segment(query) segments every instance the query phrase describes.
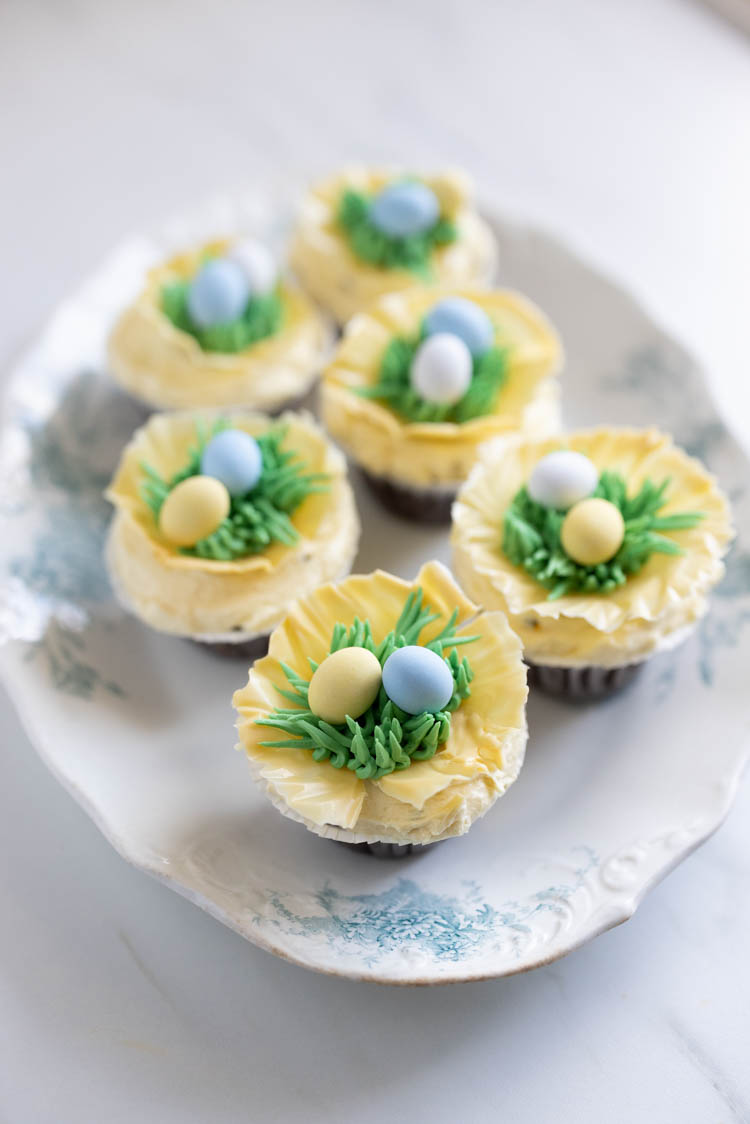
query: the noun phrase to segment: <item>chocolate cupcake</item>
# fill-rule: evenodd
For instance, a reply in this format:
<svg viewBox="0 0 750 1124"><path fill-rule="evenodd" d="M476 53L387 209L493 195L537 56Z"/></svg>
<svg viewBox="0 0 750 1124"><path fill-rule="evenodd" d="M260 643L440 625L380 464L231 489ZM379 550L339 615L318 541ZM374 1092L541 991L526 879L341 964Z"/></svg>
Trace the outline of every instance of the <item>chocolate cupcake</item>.
<svg viewBox="0 0 750 1124"><path fill-rule="evenodd" d="M707 609L708 595L724 574L722 559L733 536L727 500L708 471L659 431L604 427L539 442L514 436L488 443L454 505L452 539L455 571L470 594L486 607L503 609L522 641L532 684L575 700L603 697L629 683L645 660L682 642Z"/></svg>
<svg viewBox="0 0 750 1124"><path fill-rule="evenodd" d="M350 322L321 383L321 409L325 426L364 472L373 490L388 509L407 518L431 522L448 522L455 493L474 463L480 443L500 434L517 431L540 439L559 429L558 374L562 353L558 337L541 312L523 297L507 290L469 289L432 289L415 287L383 298Z"/></svg>
<svg viewBox="0 0 750 1124"><path fill-rule="evenodd" d="M357 548L360 526L343 458L307 414L285 413L276 422L262 414L245 413L177 413L153 416L128 444L107 495L116 508L107 543L107 561L113 586L124 606L156 630L257 657L267 649L268 636L300 594L348 573Z"/></svg>
<svg viewBox="0 0 750 1124"><path fill-rule="evenodd" d="M324 585L292 606L286 619L271 635L269 654L251 669L247 685L235 693L239 736L256 779L278 810L320 836L368 849L375 854L398 858L415 848L467 832L519 775L527 737L525 714L526 676L519 643L502 613L477 611L442 565L433 561L423 567L412 584L380 571Z"/></svg>
<svg viewBox="0 0 750 1124"><path fill-rule="evenodd" d="M332 337L330 326L298 287L281 277L269 252L259 242L224 240L208 243L173 257L149 271L143 291L117 320L107 345L110 373L121 386L152 409L177 409L247 407L273 412L298 403L310 389L327 356Z"/></svg>
<svg viewBox="0 0 750 1124"><path fill-rule="evenodd" d="M290 260L297 277L317 302L341 324L384 294L408 288L417 282L441 285L488 284L495 272L496 250L493 233L477 213L470 181L463 173L452 172L418 177L390 169L349 168L314 187L304 202L291 245Z"/></svg>

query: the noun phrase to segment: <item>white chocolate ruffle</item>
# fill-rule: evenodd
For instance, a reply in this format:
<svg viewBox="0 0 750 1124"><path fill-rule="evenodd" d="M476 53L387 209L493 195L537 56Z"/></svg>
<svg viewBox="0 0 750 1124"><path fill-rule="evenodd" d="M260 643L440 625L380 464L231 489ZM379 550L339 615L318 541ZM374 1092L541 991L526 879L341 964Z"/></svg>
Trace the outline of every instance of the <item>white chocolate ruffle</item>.
<svg viewBox="0 0 750 1124"><path fill-rule="evenodd" d="M454 572L473 598L488 608L502 608L523 643L526 657L536 663L564 667L598 666L613 667L640 661L682 641L706 610L708 594L724 574L723 558L733 535L728 504L711 473L659 431L603 427L543 441L528 441L516 436L498 439L483 447L477 464L454 504L452 539ZM588 455L600 471L606 468L622 472L632 492L648 477L656 481L671 479L664 514L687 510L703 512L704 517L694 528L668 533L685 551L680 555L653 554L643 569L609 594L572 593L550 602L547 590L501 553L502 519L517 489L528 480L533 465L547 453L562 446Z"/></svg>
<svg viewBox="0 0 750 1124"><path fill-rule="evenodd" d="M251 668L247 685L235 693L239 736L255 777L276 807L321 836L352 842L426 843L465 833L518 776L523 760L527 735L525 715L526 679L519 643L501 612L478 613L443 566L431 561L411 584L381 571L349 577L337 585L325 585L295 604L271 637L269 655ZM261 743L275 740L273 730L256 724L281 702L276 687L287 687L281 661L305 677L309 676L308 657L320 662L327 653L335 623L351 624L355 616L369 619L377 643L393 628L410 590L422 586L426 605L442 615L425 630L423 640L440 630L454 608L459 609L458 625L479 638L463 649L474 671L471 694L451 717L451 735L433 758L374 781L363 781L347 769L336 770L327 762L316 762L308 750L276 749Z"/></svg>
<svg viewBox="0 0 750 1124"><path fill-rule="evenodd" d="M325 361L333 339L330 326L299 288L285 281L279 287L284 316L278 332L235 354L204 351L193 336L176 328L161 310L161 290L166 283L193 276L206 253L222 253L230 244L224 239L175 256L149 272L143 292L119 317L108 340L108 361L112 375L123 388L156 409L223 408L243 406L271 411L302 397L309 390Z"/></svg>
<svg viewBox="0 0 750 1124"><path fill-rule="evenodd" d="M327 429L356 462L375 475L387 477L416 488L456 489L469 473L482 443L500 434L517 431L538 439L558 431L560 425L558 372L562 361L562 347L553 327L532 303L512 291L460 288L434 290L419 286L386 296L350 322L329 366L324 373L321 388L321 413ZM407 422L384 404L356 393L376 381L385 348L395 335L413 336L427 312L441 297L458 295L473 301L486 312L495 326L498 346L509 348L508 372L493 413L460 424Z"/></svg>
<svg viewBox="0 0 750 1124"><path fill-rule="evenodd" d="M336 213L343 192L351 188L371 195L404 171L396 169L371 169L353 166L315 185L303 203L290 249L291 265L300 282L319 304L342 324L382 295L413 286L415 274L407 270L377 268L359 259L336 224ZM455 241L434 251L431 263L436 285L486 284L491 280L496 268L496 248L493 233L476 211L471 181L462 173L454 171L422 178L434 190L441 204L442 213L454 222L458 233Z"/></svg>
<svg viewBox="0 0 750 1124"><path fill-rule="evenodd" d="M275 542L263 553L225 562L180 555L161 535L151 511L140 496L144 460L168 477L181 468L195 439L196 417L210 419L211 415L187 412L153 416L128 444L107 495L116 509L107 544L107 561L115 589L127 607L153 628L169 633L201 639L243 639L266 634L282 619L290 604L303 593L348 572L357 550L360 525L343 455L330 444L310 415L290 412L282 415L277 422L288 427L285 445L298 453L309 471L326 472L330 477L328 492L310 495L291 517L300 539L291 547ZM254 435L264 431L272 422L264 414L228 414L233 425Z"/></svg>

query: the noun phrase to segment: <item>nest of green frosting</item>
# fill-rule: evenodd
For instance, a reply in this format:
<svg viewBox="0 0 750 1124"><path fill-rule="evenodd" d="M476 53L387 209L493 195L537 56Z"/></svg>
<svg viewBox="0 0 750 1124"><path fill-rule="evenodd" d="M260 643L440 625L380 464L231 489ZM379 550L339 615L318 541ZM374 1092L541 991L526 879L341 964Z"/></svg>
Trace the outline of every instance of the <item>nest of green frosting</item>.
<svg viewBox="0 0 750 1124"><path fill-rule="evenodd" d="M453 242L457 236L456 228L452 221L442 216L426 231L404 237L392 237L379 230L370 220L370 199L365 194L352 190L346 190L341 197L337 213L337 223L346 236L353 251L364 262L383 269L406 269L428 280L431 275L430 260L435 249Z"/></svg>
<svg viewBox="0 0 750 1124"><path fill-rule="evenodd" d="M536 580L550 591L548 599L553 600L572 592L607 593L624 584L629 576L637 573L654 553L678 555L683 553L682 548L662 533L692 528L703 518L702 513L686 512L661 516L657 514L665 504L669 478L657 485L646 479L636 494L628 497L626 480L616 471L603 471L592 496L608 500L621 511L625 527L622 544L612 559L594 566L580 565L567 554L561 543L561 528L567 512L541 505L531 498L525 486L517 492L504 516L503 525L502 551L512 563L522 567Z"/></svg>
<svg viewBox="0 0 750 1124"><path fill-rule="evenodd" d="M476 636L457 636L455 629L458 614L456 609L440 633L424 646L443 657L453 676L454 690L450 700L443 710L411 715L402 710L389 699L382 684L375 702L357 720L347 717L345 725L332 725L314 714L308 706L308 682L282 663L291 690L276 689L293 705L277 708L266 718L257 720L258 725L273 727L288 735L287 739L262 743L271 748L297 748L310 751L316 761L327 761L336 769L347 768L363 780L376 779L392 772L408 768L412 762L431 759L449 736L452 714L469 695L473 675L469 662L458 657L457 646L472 642ZM347 647L363 647L374 653L382 666L396 648L417 644L422 629L440 617L423 607L423 595L421 589L410 592L395 627L380 644L375 644L369 622L356 619L349 629L339 623L334 626L329 654ZM319 666L310 659L311 673Z"/></svg>
<svg viewBox="0 0 750 1124"><path fill-rule="evenodd" d="M241 315L232 320L201 328L193 322L188 309L188 294L191 284L190 280L179 280L164 286L161 293L161 307L165 315L176 328L191 335L205 352L238 353L263 339L273 335L280 329L283 313L282 302L277 292L251 297Z"/></svg>
<svg viewBox="0 0 750 1124"><path fill-rule="evenodd" d="M359 388L359 395L383 402L404 419L411 422L431 423L448 422L460 424L491 413L494 409L499 394L507 378L508 350L492 347L473 359L472 379L464 395L456 403L444 404L426 401L413 389L410 379L411 365L417 350L426 337L423 329L413 338L395 337L388 344L382 358L376 382L371 386Z"/></svg>
<svg viewBox="0 0 750 1124"><path fill-rule="evenodd" d="M215 561L230 561L262 552L275 541L291 547L298 541L299 535L291 520L291 516L307 497L327 490L328 474L307 472L305 463L292 451L281 448L287 428L278 424L256 438L261 452L263 466L261 476L253 489L243 495L232 496L229 514L215 532L191 546L180 548L182 554ZM207 441L216 433L229 427L230 423L222 418L208 432L196 423L196 442L190 449L185 466L167 480L148 463L140 464L145 476L140 493L158 521L161 508L168 494L183 480L201 473L201 457Z"/></svg>

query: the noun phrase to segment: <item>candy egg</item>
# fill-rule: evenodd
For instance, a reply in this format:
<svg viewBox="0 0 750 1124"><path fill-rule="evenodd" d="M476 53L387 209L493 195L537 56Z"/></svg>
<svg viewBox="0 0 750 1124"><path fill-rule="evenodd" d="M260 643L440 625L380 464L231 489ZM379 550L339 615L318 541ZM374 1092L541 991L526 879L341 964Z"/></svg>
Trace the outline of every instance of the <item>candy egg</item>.
<svg viewBox="0 0 750 1124"><path fill-rule="evenodd" d="M423 233L436 224L440 214L440 205L434 192L424 184L418 182L402 181L385 186L372 200L369 211L369 219L377 229L390 237L401 238Z"/></svg>
<svg viewBox="0 0 750 1124"><path fill-rule="evenodd" d="M187 306L190 317L194 324L201 328L205 328L221 323L232 321L241 315L244 310L250 295L249 285L242 268L235 262L222 257L206 262L197 273L190 286L187 298Z"/></svg>
<svg viewBox="0 0 750 1124"><path fill-rule="evenodd" d="M372 652L363 647L349 647L339 650L326 657L314 672L308 688L308 706L316 716L333 725L343 724L348 716L355 719L365 712L374 702L380 688L382 675L380 662Z"/></svg>
<svg viewBox="0 0 750 1124"><path fill-rule="evenodd" d="M162 534L175 545L183 547L191 546L214 532L228 515L230 508L230 497L226 487L221 481L207 476L197 475L186 479L180 483L168 494L160 510L159 525Z"/></svg>
<svg viewBox="0 0 750 1124"><path fill-rule="evenodd" d="M278 271L273 256L265 246L258 242L251 240L245 240L235 244L227 258L241 267L252 295L265 295L272 291L276 284Z"/></svg>
<svg viewBox="0 0 750 1124"><path fill-rule="evenodd" d="M562 545L570 558L584 566L594 566L609 560L617 553L623 541L625 529L623 517L618 507L606 500L599 498L589 498L580 501L571 508L565 517L560 532Z"/></svg>
<svg viewBox="0 0 750 1124"><path fill-rule="evenodd" d="M202 475L212 477L222 482L232 496L242 495L254 488L261 476L263 465L261 450L257 441L249 434L241 430L227 429L218 433L208 441L203 451L200 464Z"/></svg>
<svg viewBox="0 0 750 1124"><path fill-rule="evenodd" d="M591 495L598 482L598 471L589 458L578 452L567 450L559 450L548 454L536 464L528 480L527 489L532 499L544 506L564 510L581 500Z"/></svg>
<svg viewBox="0 0 750 1124"><path fill-rule="evenodd" d="M473 369L472 356L466 344L459 337L444 332L427 337L418 348L411 363L410 382L414 391L427 402L442 404L453 404L463 397L471 382Z"/></svg>
<svg viewBox="0 0 750 1124"><path fill-rule="evenodd" d="M474 357L482 355L494 344L494 329L489 316L475 303L462 297L451 297L440 301L431 308L424 321L424 329L428 337L440 333L450 333L462 339Z"/></svg>
<svg viewBox="0 0 750 1124"><path fill-rule="evenodd" d="M420 646L407 646L395 650L388 658L383 667L383 685L388 696L396 705L409 714L419 714L424 711L435 712L443 709L451 699L454 689L453 676L445 660L430 649Z"/></svg>

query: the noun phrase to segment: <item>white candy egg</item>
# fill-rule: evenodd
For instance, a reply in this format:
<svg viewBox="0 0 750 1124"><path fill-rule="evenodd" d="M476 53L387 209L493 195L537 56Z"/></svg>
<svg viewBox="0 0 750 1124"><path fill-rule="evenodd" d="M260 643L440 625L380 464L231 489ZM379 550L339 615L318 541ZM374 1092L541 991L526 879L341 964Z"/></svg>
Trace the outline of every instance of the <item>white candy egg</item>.
<svg viewBox="0 0 750 1124"><path fill-rule="evenodd" d="M427 338L419 347L412 361L410 372L411 387L426 401L446 405L455 403L462 398L471 383L473 368L472 356L465 342L457 336L449 333L437 333Z"/></svg>
<svg viewBox="0 0 750 1124"><path fill-rule="evenodd" d="M227 256L242 269L248 283L251 295L258 296L265 295L272 291L277 282L278 272L275 260L267 248L259 242L252 240L244 240L236 244Z"/></svg>
<svg viewBox="0 0 750 1124"><path fill-rule="evenodd" d="M567 450L560 450L548 454L535 465L527 484L528 493L534 501L545 506L561 510L566 510L579 501L591 495L597 485L599 476L597 469L589 458L578 452Z"/></svg>

